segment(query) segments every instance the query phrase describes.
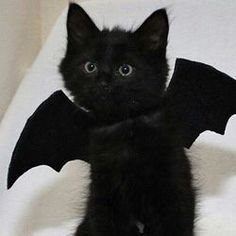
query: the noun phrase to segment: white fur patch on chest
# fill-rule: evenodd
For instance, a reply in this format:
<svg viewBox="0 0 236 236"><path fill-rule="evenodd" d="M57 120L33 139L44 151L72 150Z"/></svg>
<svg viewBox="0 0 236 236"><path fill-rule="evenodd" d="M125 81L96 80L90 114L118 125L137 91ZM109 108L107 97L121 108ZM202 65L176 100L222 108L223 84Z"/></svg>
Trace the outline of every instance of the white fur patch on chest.
<svg viewBox="0 0 236 236"><path fill-rule="evenodd" d="M144 232L145 225L139 221L136 221L136 225L138 229L140 234L143 234Z"/></svg>

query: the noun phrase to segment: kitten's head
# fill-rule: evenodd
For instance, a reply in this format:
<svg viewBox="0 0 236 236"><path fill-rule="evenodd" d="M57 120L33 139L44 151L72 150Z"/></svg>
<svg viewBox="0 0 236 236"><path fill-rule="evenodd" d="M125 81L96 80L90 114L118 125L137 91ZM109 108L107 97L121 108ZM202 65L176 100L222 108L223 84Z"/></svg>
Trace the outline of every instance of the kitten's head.
<svg viewBox="0 0 236 236"><path fill-rule="evenodd" d="M64 77L65 85L71 92L77 105L81 106L92 112L99 121L106 123L111 123L142 114L159 106L165 86L167 70L166 50L168 31L168 19L165 10L158 10L148 17L140 27L134 32L122 30L118 28L111 30L104 29L101 32L82 8L75 4L70 4L67 21L68 42L66 54L60 66L60 71Z"/></svg>

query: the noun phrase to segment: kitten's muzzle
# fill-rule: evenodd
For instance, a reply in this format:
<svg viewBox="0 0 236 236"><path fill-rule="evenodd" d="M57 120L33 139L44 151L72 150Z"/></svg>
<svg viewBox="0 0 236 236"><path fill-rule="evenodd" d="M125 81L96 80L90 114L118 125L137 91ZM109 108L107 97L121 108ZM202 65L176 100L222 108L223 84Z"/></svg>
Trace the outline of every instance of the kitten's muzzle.
<svg viewBox="0 0 236 236"><path fill-rule="evenodd" d="M101 81L100 84L100 88L102 91L103 92L110 93L112 90L111 86L105 81Z"/></svg>

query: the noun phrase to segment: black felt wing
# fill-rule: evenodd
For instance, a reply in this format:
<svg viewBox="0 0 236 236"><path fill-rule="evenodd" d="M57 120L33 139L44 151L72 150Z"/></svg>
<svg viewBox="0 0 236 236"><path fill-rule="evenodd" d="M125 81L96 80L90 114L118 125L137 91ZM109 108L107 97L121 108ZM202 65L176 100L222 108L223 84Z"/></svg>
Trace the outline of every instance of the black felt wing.
<svg viewBox="0 0 236 236"><path fill-rule="evenodd" d="M179 59L176 61L175 70L171 82L167 90L167 100L172 109L175 113L175 117L179 122L182 133L184 145L189 148L198 136L203 132L207 130L213 131L223 135L229 118L234 114L236 114L236 81L227 75L208 65L183 59Z"/></svg>
<svg viewBox="0 0 236 236"><path fill-rule="evenodd" d="M62 91L57 91L41 104L31 117L28 120L22 132L13 152L8 174L8 188L10 188L19 177L31 168L41 165L47 165L57 171L60 171L64 164L71 160L78 159L86 161L87 143L88 145L88 127L91 125L92 121L86 112L76 107L65 95Z"/></svg>

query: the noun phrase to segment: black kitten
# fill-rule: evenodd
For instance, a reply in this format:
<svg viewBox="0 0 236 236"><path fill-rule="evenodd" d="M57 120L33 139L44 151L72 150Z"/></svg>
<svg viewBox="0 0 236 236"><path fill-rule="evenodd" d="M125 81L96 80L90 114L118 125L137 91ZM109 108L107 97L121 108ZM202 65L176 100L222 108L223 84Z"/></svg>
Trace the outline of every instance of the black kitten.
<svg viewBox="0 0 236 236"><path fill-rule="evenodd" d="M190 167L172 122L162 106L167 71L166 50L168 31L168 20L165 10L159 10L155 12L134 32L127 32L117 28L110 30L99 30L82 8L75 4L71 4L69 9L67 22L68 40L66 55L61 64L60 70L64 78L65 84L74 97L76 104L84 108L96 118L97 128L90 130L89 158L91 165L91 178L90 193L85 218L77 230L76 235L83 236L131 236L135 235L178 236L193 236L194 206L194 194L191 183Z"/></svg>

